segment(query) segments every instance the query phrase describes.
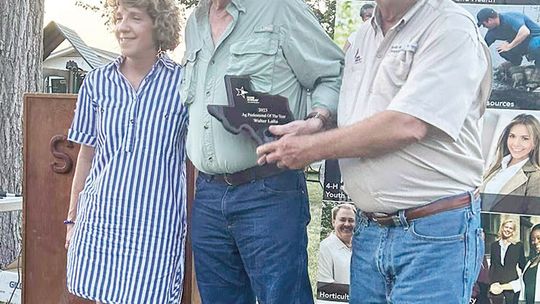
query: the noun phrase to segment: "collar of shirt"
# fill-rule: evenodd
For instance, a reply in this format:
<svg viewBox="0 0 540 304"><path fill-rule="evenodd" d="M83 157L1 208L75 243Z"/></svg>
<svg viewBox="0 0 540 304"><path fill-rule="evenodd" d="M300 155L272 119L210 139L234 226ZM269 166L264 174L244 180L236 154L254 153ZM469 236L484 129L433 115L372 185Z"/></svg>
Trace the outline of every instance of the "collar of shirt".
<svg viewBox="0 0 540 304"><path fill-rule="evenodd" d="M164 53L160 55L159 55L157 60L152 67L150 71L147 75L147 77L153 74L155 70L156 70L158 66L163 66L173 72L175 68L175 64L173 60L165 53ZM114 68L115 70L119 72L121 63L125 60L125 56L118 56L108 67L109 70Z"/></svg>
<svg viewBox="0 0 540 304"><path fill-rule="evenodd" d="M508 168L508 165L511 160L512 156L509 154L502 159L501 164L501 169L504 170ZM527 163L528 159L529 158L526 158L518 163L511 166L516 172L520 169Z"/></svg>
<svg viewBox="0 0 540 304"><path fill-rule="evenodd" d="M510 244L511 243L507 243L501 239L499 240L499 244L501 248L505 248L505 250L507 249Z"/></svg>
<svg viewBox="0 0 540 304"><path fill-rule="evenodd" d="M426 5L426 0L418 0L413 6L409 8L407 12L404 15L389 31L397 28L398 30L405 26L419 10L425 3ZM382 32L381 21L381 15L380 10L377 6L375 10L374 16L371 20L371 25L375 31L375 32L380 31Z"/></svg>
<svg viewBox="0 0 540 304"><path fill-rule="evenodd" d="M505 258L507 250L510 244L509 242L508 244L501 239L500 238L499 243L500 247L501 261L500 261L503 266L504 266L505 262Z"/></svg>
<svg viewBox="0 0 540 304"><path fill-rule="evenodd" d="M170 58L166 53L162 53L164 54L159 55L157 60L153 67L154 67L159 63L163 64L163 66L164 66L170 70L174 70L175 63ZM116 67L116 69L120 69L120 64L125 60L125 56L118 56L113 62L112 66Z"/></svg>
<svg viewBox="0 0 540 304"><path fill-rule="evenodd" d="M195 10L195 17L197 21L198 22L205 19L208 14L211 3L211 0L201 0L197 6ZM230 11L231 5L233 5L239 12L246 13L246 8L243 2L247 0L231 0L227 6L227 11L231 12Z"/></svg>
<svg viewBox="0 0 540 304"><path fill-rule="evenodd" d="M351 251L352 249L345 244L333 231L332 234L331 234L335 244L341 249L345 249Z"/></svg>

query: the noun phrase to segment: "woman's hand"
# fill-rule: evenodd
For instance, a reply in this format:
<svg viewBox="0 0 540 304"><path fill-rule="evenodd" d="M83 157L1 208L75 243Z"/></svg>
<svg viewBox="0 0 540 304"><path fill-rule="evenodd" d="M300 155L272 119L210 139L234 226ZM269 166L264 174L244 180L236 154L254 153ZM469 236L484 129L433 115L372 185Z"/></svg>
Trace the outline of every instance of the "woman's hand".
<svg viewBox="0 0 540 304"><path fill-rule="evenodd" d="M503 291L503 289L500 283L498 282L494 282L496 283L491 284L490 288L490 292L493 294L498 295L502 293Z"/></svg>

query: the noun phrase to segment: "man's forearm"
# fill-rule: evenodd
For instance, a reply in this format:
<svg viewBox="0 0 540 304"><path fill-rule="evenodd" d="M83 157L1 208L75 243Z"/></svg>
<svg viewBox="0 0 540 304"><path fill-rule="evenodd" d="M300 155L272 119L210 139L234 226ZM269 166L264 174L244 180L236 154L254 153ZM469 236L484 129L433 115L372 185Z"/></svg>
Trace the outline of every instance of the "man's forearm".
<svg viewBox="0 0 540 304"><path fill-rule="evenodd" d="M312 149L316 152L321 154L316 158L323 159L351 158L364 157L375 157L401 149L409 145L422 139L425 135L427 131L427 125L422 121L409 115L393 111L384 111L365 120L349 126L314 135L313 141L319 142L320 149Z"/></svg>
<svg viewBox="0 0 540 304"><path fill-rule="evenodd" d="M516 36L513 40L509 45L511 49L517 46L523 42L530 34L530 30L525 26L522 26L519 30Z"/></svg>
<svg viewBox="0 0 540 304"><path fill-rule="evenodd" d="M280 166L285 166L291 168L300 168L312 162L324 159L371 157L380 156L403 148L424 138L427 133L428 125L424 122L410 115L394 111L384 111L365 120L349 126L311 135L297 136L284 136L279 140L259 147L257 151L260 158L260 164L267 162L276 162Z"/></svg>

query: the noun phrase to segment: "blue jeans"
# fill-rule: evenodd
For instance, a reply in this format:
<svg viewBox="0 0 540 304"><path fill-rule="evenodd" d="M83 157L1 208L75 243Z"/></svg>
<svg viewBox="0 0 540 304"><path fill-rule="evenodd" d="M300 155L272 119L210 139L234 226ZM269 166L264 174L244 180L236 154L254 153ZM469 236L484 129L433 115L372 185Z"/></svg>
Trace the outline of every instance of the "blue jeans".
<svg viewBox="0 0 540 304"><path fill-rule="evenodd" d="M238 186L230 186L207 175L200 175L197 181L197 187L192 216L192 243L197 281L202 301L206 304L253 304L256 298L260 304L282 304L286 303L309 304L314 303L307 270L307 225L310 219L308 199L305 178L301 171L286 171L277 175Z"/></svg>
<svg viewBox="0 0 540 304"><path fill-rule="evenodd" d="M533 37L535 38L531 38L531 39L528 46L528 59L532 61L534 61L536 67L540 69L540 37Z"/></svg>
<svg viewBox="0 0 540 304"><path fill-rule="evenodd" d="M483 256L484 246L480 224L480 199L478 198L469 206L439 213L414 220L409 225L400 211L400 225L395 227L382 227L367 218L359 211L353 239L353 248L351 268L350 304L366 303L425 304L441 303L448 304L469 303L473 285L478 276Z"/></svg>

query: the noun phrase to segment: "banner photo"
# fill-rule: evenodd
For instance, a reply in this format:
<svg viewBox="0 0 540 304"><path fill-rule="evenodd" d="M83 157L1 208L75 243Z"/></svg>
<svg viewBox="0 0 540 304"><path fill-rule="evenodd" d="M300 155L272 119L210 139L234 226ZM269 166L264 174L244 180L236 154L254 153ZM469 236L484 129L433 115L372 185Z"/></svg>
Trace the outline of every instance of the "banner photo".
<svg viewBox="0 0 540 304"><path fill-rule="evenodd" d="M323 200L322 204L320 244L318 260L317 285L317 304L334 303L349 303L350 263L352 251L351 246L352 237L355 226L355 221L356 209L353 204L346 202L329 201Z"/></svg>
<svg viewBox="0 0 540 304"><path fill-rule="evenodd" d="M485 170L483 184L481 188L482 200L482 226L484 230L485 246L485 253L479 277L474 287L470 303L537 303L540 299L535 297L536 292L535 281L540 250L540 215L540 172L538 163L540 139L540 1L513 0L507 1L457 0L463 7L474 16L478 23L480 32L489 46L493 67L493 87L484 118L482 137L482 149Z"/></svg>
<svg viewBox="0 0 540 304"><path fill-rule="evenodd" d="M538 161L540 122L540 2L516 0L512 1L457 1L476 18L482 35L489 46L493 65L493 87L484 118L484 125L482 137L483 151L485 162L484 182L481 190L483 201L482 207L483 211L536 215L540 215L540 173Z"/></svg>
<svg viewBox="0 0 540 304"><path fill-rule="evenodd" d="M535 295L537 291L536 282L540 249L540 217L527 215L484 213L481 218L485 236L486 249L478 279L474 287L471 302L477 304L504 303L539 303Z"/></svg>

